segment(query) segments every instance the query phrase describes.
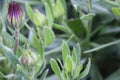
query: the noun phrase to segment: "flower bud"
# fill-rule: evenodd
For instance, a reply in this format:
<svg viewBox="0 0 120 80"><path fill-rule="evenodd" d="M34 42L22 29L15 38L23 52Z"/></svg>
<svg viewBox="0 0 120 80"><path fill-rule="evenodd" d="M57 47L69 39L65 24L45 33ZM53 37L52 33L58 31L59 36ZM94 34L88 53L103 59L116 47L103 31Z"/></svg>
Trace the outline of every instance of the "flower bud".
<svg viewBox="0 0 120 80"><path fill-rule="evenodd" d="M29 66L34 65L37 61L37 55L30 50L25 50L25 53L21 56L20 60L23 65L25 66Z"/></svg>
<svg viewBox="0 0 120 80"><path fill-rule="evenodd" d="M24 14L21 7L18 3L14 2L11 2L10 4L9 2L8 13L7 17L8 21L12 26L17 27L21 24L23 19L24 19Z"/></svg>

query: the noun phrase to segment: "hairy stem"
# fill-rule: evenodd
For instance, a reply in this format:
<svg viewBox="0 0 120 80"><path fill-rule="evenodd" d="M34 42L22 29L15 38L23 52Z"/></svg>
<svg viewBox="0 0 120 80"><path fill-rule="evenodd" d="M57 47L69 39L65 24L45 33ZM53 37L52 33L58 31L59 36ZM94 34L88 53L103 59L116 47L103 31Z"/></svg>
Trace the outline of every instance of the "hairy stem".
<svg viewBox="0 0 120 80"><path fill-rule="evenodd" d="M19 42L19 29L15 29L15 42L14 51L15 56L16 55Z"/></svg>

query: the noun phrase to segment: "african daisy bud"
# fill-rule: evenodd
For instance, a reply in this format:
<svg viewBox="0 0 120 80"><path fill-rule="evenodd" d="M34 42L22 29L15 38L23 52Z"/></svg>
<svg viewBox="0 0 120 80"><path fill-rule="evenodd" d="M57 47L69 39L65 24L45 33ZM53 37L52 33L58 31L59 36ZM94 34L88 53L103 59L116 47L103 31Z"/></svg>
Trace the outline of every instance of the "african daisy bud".
<svg viewBox="0 0 120 80"><path fill-rule="evenodd" d="M30 50L25 50L25 53L21 56L20 60L23 65L25 66L29 66L34 65L37 61L37 57L35 53L34 53Z"/></svg>
<svg viewBox="0 0 120 80"><path fill-rule="evenodd" d="M12 3L9 3L8 12L8 16L7 17L8 21L12 26L16 27L20 26L20 23L21 25L23 18L24 20L24 14L21 7L18 3L14 2L10 2Z"/></svg>

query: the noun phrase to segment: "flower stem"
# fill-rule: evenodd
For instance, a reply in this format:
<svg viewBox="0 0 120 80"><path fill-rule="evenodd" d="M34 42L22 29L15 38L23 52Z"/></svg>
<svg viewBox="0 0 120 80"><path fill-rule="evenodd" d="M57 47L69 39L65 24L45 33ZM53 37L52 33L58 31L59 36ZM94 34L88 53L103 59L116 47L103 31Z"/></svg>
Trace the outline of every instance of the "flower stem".
<svg viewBox="0 0 120 80"><path fill-rule="evenodd" d="M19 29L15 29L15 42L14 51L15 56L16 55L19 42Z"/></svg>

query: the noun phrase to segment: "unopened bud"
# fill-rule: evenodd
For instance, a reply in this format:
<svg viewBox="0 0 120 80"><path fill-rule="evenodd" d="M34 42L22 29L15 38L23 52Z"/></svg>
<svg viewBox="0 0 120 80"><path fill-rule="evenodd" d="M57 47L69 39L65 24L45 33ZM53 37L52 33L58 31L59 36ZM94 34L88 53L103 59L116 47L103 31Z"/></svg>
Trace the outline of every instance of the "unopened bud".
<svg viewBox="0 0 120 80"><path fill-rule="evenodd" d="M13 26L15 27L19 26L22 22L22 21L24 18L24 14L21 7L18 3L14 2L10 2L12 3L9 3L8 12L7 18L9 23Z"/></svg>
<svg viewBox="0 0 120 80"><path fill-rule="evenodd" d="M30 50L25 50L24 54L22 55L20 59L21 63L25 66L29 66L34 65L37 61L37 55Z"/></svg>

